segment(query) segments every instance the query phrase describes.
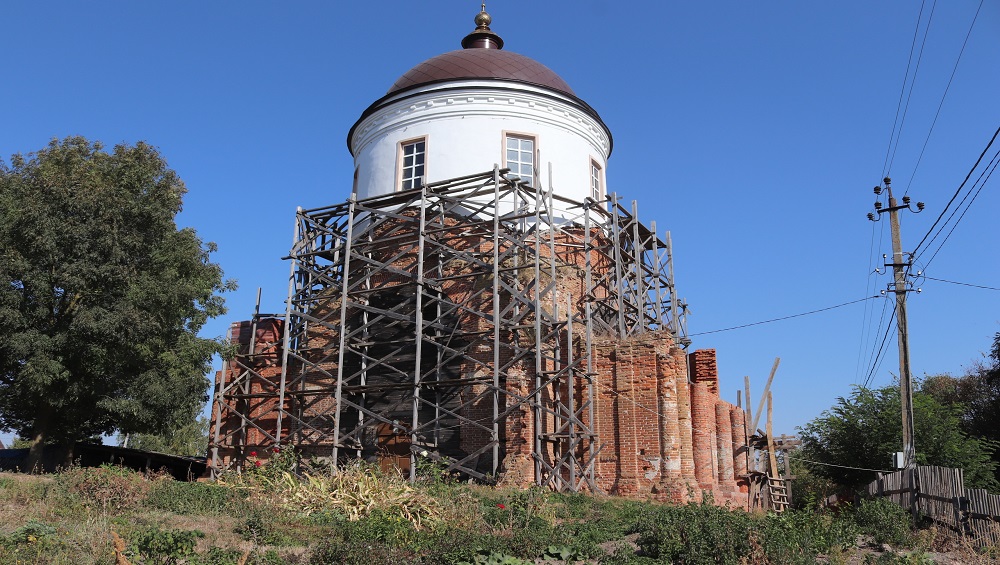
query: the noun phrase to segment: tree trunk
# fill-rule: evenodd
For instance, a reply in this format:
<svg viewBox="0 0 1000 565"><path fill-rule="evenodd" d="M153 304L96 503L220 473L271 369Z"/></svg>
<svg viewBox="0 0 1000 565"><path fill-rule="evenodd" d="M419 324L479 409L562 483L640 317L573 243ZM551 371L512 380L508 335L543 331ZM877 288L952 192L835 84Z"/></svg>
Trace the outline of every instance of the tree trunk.
<svg viewBox="0 0 1000 565"><path fill-rule="evenodd" d="M24 464L24 471L30 473L42 473L44 470L42 460L49 419L49 408L44 408L37 414L33 424L30 447L28 456Z"/></svg>
<svg viewBox="0 0 1000 565"><path fill-rule="evenodd" d="M74 464L75 454L75 450L76 440L66 440L63 444L65 455L63 463L63 467L72 467Z"/></svg>
<svg viewBox="0 0 1000 565"><path fill-rule="evenodd" d="M40 473L45 470L42 465L42 453L45 448L45 427L40 425L36 417L34 428L31 434L31 447L28 451L28 458L24 463L24 471L28 473Z"/></svg>

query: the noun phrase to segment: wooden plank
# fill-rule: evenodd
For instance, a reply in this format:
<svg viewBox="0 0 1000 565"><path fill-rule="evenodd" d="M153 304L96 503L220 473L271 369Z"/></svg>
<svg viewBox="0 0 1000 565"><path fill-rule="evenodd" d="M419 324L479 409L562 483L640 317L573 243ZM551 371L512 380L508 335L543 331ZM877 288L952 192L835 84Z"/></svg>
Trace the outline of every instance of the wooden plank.
<svg viewBox="0 0 1000 565"><path fill-rule="evenodd" d="M766 431L769 459L769 476L777 476L778 470L773 441L772 420L773 396L771 392L767 390L766 395L767 412ZM774 368L774 371L777 367L777 358ZM772 376L773 378L773 369Z"/></svg>
<svg viewBox="0 0 1000 565"><path fill-rule="evenodd" d="M756 433L758 423L759 423L760 416L764 406L765 400L770 391L770 388L780 362L780 358L776 357L769 376L763 391L761 399L758 406L757 412L754 417L750 430L751 434ZM748 406L749 404L749 396L748 398Z"/></svg>

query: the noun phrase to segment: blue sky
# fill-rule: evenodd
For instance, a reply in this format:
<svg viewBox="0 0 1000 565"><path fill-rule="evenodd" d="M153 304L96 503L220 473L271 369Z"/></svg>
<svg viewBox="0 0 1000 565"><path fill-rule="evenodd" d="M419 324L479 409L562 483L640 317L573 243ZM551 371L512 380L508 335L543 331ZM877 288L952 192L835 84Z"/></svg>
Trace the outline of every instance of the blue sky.
<svg viewBox="0 0 1000 565"><path fill-rule="evenodd" d="M916 1L769 2L532 2L511 0L487 5L507 49L535 58L562 76L603 118L616 139L607 174L609 189L638 202L640 218L672 231L679 293L691 304L689 331L694 334L818 309L874 295L890 278L869 274L890 249L887 221L874 225L865 219L884 169L921 3ZM214 257L241 288L228 296L230 314L205 326L205 336L224 336L229 322L250 317L258 287L263 287L263 312L283 312L295 206L314 207L347 199L354 167L345 142L349 126L406 70L430 57L458 47L480 5L475 1L420 2L124 2L53 1L9 3L4 8L3 77L0 83L0 158L41 148L52 138L79 134L111 145L145 140L158 147L190 189L179 221L220 246ZM927 136L979 2L956 0L935 5L890 171L896 190L928 203L925 213L903 215L903 248L912 249L929 228L1000 124L1000 3L984 2L932 133ZM758 396L775 356L783 360L774 384L776 433L792 433L869 375L870 357L884 334L881 299L790 320L694 337L694 348L718 348L723 396L732 401L747 374ZM913 374L958 373L981 356L1000 327L1000 292L926 280L921 294L909 296ZM988 182L926 273L937 278L1000 288L997 215L1000 210L1000 177ZM891 337L871 384L888 385L897 371L895 342ZM925 2L919 40L934 2Z"/></svg>

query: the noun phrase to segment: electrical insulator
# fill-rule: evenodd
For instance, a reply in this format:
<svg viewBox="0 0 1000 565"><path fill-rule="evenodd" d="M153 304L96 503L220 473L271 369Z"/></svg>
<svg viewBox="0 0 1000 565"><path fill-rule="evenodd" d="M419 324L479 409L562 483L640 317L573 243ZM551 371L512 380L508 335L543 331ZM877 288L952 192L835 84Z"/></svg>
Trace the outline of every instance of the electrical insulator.
<svg viewBox="0 0 1000 565"><path fill-rule="evenodd" d="M877 201L874 204L874 206L876 210L880 210L882 207L882 206L881 202Z"/></svg>
<svg viewBox="0 0 1000 565"><path fill-rule="evenodd" d="M924 202L919 202L918 200L917 205L918 211L922 211L925 207L925 206Z"/></svg>
<svg viewBox="0 0 1000 565"><path fill-rule="evenodd" d="M883 181L887 188L891 183L891 178L889 177L885 177L883 180Z"/></svg>
<svg viewBox="0 0 1000 565"><path fill-rule="evenodd" d="M909 196L904 195L902 198L902 200L905 205L909 205L910 201L911 200Z"/></svg>
<svg viewBox="0 0 1000 565"><path fill-rule="evenodd" d="M875 221L874 214L870 212L867 214L867 218L871 221Z"/></svg>
<svg viewBox="0 0 1000 565"><path fill-rule="evenodd" d="M878 195L880 194L882 189L881 188L880 186L875 186L874 188L874 192L877 196Z"/></svg>

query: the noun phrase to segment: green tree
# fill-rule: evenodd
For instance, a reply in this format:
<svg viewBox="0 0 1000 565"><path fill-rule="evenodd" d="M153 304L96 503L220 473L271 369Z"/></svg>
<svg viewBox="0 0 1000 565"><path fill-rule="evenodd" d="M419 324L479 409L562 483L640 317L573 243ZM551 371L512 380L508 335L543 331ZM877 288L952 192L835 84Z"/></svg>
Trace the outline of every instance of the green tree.
<svg viewBox="0 0 1000 565"><path fill-rule="evenodd" d="M901 406L898 386L888 386L875 390L856 388L849 398L838 398L836 405L799 429L802 442L802 458L823 464L811 466L814 473L849 488L857 489L876 478L876 472L855 469L889 469L890 454L902 450ZM914 392L913 399L917 464L963 468L967 487L996 489L1000 486L994 476L996 464L990 457L997 447L997 442L971 437L960 429L960 407L943 403L921 388Z"/></svg>
<svg viewBox="0 0 1000 565"><path fill-rule="evenodd" d="M134 434L127 436L119 435L119 444L124 443L126 436L128 439L127 447L130 448L169 454L196 457L204 457L207 451L208 443L209 419L203 416L192 416L189 420L172 429L160 434Z"/></svg>
<svg viewBox="0 0 1000 565"><path fill-rule="evenodd" d="M961 422L963 430L970 435L1000 441L1000 332L994 336L990 354L983 360L978 360L971 365L962 376L936 375L925 379L923 388L939 400L947 404L959 405L961 409Z"/></svg>
<svg viewBox="0 0 1000 565"><path fill-rule="evenodd" d="M29 467L38 462L43 444L61 442L71 449L75 440L109 433L159 433L177 426L204 402L211 356L222 348L220 341L196 336L207 319L226 312L220 292L234 288L234 283L223 281L221 268L208 258L215 246L203 243L191 228L178 229L175 220L186 187L155 149L141 141L134 146L118 145L111 153L79 136L54 141L36 153L12 156L10 167L0 161L0 429L13 430L32 441Z"/></svg>
<svg viewBox="0 0 1000 565"><path fill-rule="evenodd" d="M1000 332L994 336L990 353L981 360L975 361L962 376L954 377L946 374L927 377L924 381L922 388L942 403L956 407L959 412L961 429L970 436L1000 442ZM1000 464L1000 450L993 453L993 460ZM998 479L1000 479L1000 469L998 469Z"/></svg>

